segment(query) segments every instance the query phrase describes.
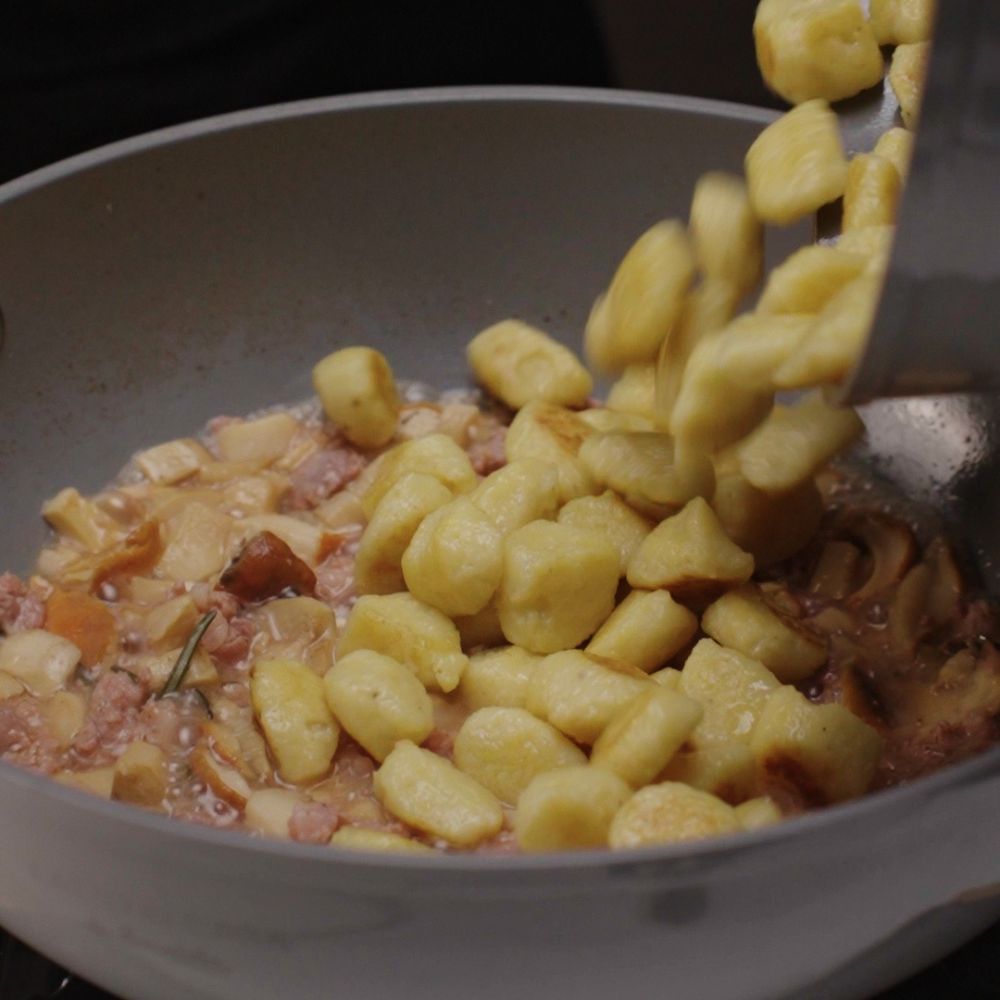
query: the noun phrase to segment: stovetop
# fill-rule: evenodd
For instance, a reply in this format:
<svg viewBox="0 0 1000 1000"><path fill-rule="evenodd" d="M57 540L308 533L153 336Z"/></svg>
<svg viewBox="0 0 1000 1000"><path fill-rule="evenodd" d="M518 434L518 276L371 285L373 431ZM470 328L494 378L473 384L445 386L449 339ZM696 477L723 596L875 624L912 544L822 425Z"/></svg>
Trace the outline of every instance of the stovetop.
<svg viewBox="0 0 1000 1000"><path fill-rule="evenodd" d="M872 1000L938 1000L946 996L955 1000L996 1000L1000 993L1000 922L964 947L933 967ZM12 937L0 931L0 1000L117 1000L109 994L68 973Z"/></svg>

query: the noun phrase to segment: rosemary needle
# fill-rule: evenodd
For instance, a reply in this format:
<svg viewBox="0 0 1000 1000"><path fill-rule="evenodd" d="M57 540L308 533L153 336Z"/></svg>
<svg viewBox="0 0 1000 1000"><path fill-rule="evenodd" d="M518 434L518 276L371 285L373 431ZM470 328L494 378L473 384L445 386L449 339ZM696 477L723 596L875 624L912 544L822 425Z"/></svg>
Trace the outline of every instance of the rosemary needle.
<svg viewBox="0 0 1000 1000"><path fill-rule="evenodd" d="M182 683L189 669L198 646L204 634L218 613L213 609L201 618L189 637L163 687L156 696L157 699L176 692Z"/></svg>

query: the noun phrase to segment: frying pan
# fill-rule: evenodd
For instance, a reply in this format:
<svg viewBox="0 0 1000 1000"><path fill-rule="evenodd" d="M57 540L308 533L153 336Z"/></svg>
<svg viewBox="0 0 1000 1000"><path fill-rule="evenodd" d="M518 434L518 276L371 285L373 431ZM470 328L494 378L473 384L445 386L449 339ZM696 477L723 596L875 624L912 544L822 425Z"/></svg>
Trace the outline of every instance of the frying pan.
<svg viewBox="0 0 1000 1000"><path fill-rule="evenodd" d="M691 183L705 168L735 169L769 114L719 103L623 93L541 89L461 89L322 100L223 117L127 141L37 172L0 189L0 302L7 332L0 356L0 565L26 571L42 536L38 503L66 483L97 490L140 446L192 431L210 417L306 396L311 363L339 345L364 342L387 353L399 376L449 386L466 381L462 347L472 332L512 314L577 344L587 309L636 233L656 219L686 212ZM615 855L375 857L207 831L80 794L0 764L0 921L30 944L106 988L130 998L408 997L540 998L673 995L689 1000L861 997L934 960L998 916L1000 750L931 778L743 837ZM869 407L867 461L917 501L931 503L974 542L966 555L996 587L997 406L988 399L953 397ZM775 234L771 249L779 257L809 235L795 230Z"/></svg>

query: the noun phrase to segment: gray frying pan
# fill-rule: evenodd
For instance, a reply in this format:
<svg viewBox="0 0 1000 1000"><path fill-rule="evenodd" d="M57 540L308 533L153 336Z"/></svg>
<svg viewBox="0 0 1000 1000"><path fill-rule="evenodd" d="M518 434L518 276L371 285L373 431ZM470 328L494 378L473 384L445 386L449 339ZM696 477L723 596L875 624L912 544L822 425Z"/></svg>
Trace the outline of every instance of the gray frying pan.
<svg viewBox="0 0 1000 1000"><path fill-rule="evenodd" d="M577 344L589 304L636 233L658 218L686 212L692 181L707 168L740 169L743 151L770 116L735 106L632 94L538 89L468 89L326 100L223 117L133 140L68 161L0 188L0 302L7 330L0 356L0 565L24 571L43 536L38 504L64 484L98 489L139 446L190 432L210 417L306 396L311 363L339 345L365 342L387 353L400 376L448 386L466 381L462 347L472 332L514 314ZM999 916L1000 750L921 782L741 838L613 856L374 858L206 831L93 799L0 764L0 923L62 963L123 996L145 1000L297 997L506 999L673 995L689 1000L861 997L933 960ZM970 541L968 555L996 586L997 406L981 399L955 397L876 405L866 410L871 463L913 497L934 504ZM774 233L770 250L778 258L809 234Z"/></svg>

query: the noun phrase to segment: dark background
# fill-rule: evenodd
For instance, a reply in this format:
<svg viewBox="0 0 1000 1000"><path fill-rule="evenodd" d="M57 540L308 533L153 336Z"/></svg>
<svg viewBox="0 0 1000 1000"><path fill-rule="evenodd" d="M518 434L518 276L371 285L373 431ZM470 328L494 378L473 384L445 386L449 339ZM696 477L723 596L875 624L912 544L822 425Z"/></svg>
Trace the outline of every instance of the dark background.
<svg viewBox="0 0 1000 1000"><path fill-rule="evenodd" d="M761 84L754 59L750 30L756 0L458 0L389 3L315 0L2 0L0 28L0 182L106 142L195 118L259 105L333 94L404 87L469 84L554 84L655 90L781 107ZM982 1000L1000 997L1000 930L995 929L948 960L883 996L880 1000L929 1000L941 997ZM64 975L0 932L0 1000L53 995ZM97 1000L99 992L73 980L57 993L62 1000Z"/></svg>
<svg viewBox="0 0 1000 1000"><path fill-rule="evenodd" d="M428 0L394 3L290 0L2 0L0 13L0 181L112 140L207 115L295 99L369 90L456 84L530 83L628 87L699 95L760 104L774 101L759 81L749 36L755 0Z"/></svg>

